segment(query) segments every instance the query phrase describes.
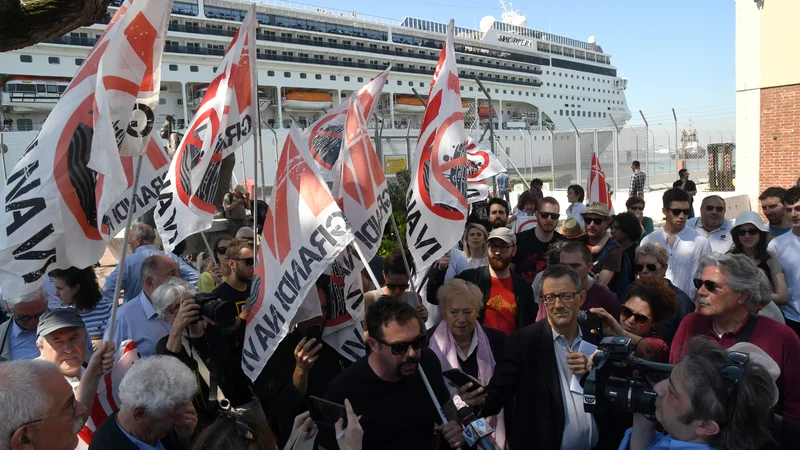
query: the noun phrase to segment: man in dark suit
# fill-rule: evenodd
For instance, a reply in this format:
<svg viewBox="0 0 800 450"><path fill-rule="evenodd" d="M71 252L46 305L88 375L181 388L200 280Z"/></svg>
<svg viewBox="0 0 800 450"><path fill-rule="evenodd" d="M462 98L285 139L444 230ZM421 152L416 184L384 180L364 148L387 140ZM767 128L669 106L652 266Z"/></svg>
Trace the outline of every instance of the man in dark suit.
<svg viewBox="0 0 800 450"><path fill-rule="evenodd" d="M461 389L461 397L472 406L482 406L481 416L495 415L512 397L515 402L511 448L534 448L588 450L592 448L616 448L612 445L606 446L599 442L600 419L583 411L583 395L570 388L573 376L579 377L587 372L586 366L587 356L579 350L586 349L578 323L578 312L586 297L586 292L582 290L579 275L568 267L560 264L548 267L543 274L541 300L547 311L547 319L525 327L511 335L507 343L504 360L498 365L488 387L471 390L469 385Z"/></svg>
<svg viewBox="0 0 800 450"><path fill-rule="evenodd" d="M176 358L169 356L154 356L138 360L125 375L119 387L120 409L106 419L93 435L89 450L113 449L118 450L138 450L142 448L152 448L168 450L180 450L189 448L189 443L197 422L197 415L192 404L192 398L196 390L196 378L190 369Z"/></svg>

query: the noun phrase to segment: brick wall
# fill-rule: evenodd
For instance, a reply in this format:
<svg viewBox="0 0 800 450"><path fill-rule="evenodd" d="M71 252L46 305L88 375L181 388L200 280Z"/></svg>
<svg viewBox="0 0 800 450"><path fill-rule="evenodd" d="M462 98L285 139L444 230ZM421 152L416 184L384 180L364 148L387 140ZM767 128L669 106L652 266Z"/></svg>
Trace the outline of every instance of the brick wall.
<svg viewBox="0 0 800 450"><path fill-rule="evenodd" d="M771 186L789 187L794 185L800 175L800 84L791 85L771 88L761 89L760 144L760 163L759 174L760 192Z"/></svg>

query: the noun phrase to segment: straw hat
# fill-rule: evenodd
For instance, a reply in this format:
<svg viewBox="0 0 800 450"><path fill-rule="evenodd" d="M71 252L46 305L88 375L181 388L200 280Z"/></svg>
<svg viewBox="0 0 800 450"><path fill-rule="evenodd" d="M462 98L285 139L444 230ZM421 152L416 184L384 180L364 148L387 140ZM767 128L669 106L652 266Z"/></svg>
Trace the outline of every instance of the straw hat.
<svg viewBox="0 0 800 450"><path fill-rule="evenodd" d="M559 233L568 239L574 239L580 237L584 235L584 231L580 224L574 217L571 217L566 219L566 220L562 226L559 230Z"/></svg>
<svg viewBox="0 0 800 450"><path fill-rule="evenodd" d="M599 215L610 219L610 215L608 207L606 204L599 202L592 202L581 215L584 217L589 214Z"/></svg>

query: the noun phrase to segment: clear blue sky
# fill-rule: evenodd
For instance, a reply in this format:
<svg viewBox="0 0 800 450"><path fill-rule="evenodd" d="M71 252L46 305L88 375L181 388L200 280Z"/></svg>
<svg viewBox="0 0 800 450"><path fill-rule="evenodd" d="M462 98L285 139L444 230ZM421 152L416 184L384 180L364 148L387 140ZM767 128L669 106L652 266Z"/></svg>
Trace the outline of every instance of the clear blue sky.
<svg viewBox="0 0 800 450"><path fill-rule="evenodd" d="M734 71L735 7L734 0L677 0L665 1L643 0L550 0L540 1L524 0L515 2L513 6L528 17L528 27L582 40L593 34L604 50L612 55L612 62L629 81L626 94L630 109L634 111L643 110L651 123L662 120L672 122L670 108L678 110L680 127L691 115L700 123L721 120L732 121L735 100ZM400 20L407 16L442 22L454 18L457 25L476 28L482 16L491 15L499 19L502 11L497 0L369 0L306 0L306 3Z"/></svg>

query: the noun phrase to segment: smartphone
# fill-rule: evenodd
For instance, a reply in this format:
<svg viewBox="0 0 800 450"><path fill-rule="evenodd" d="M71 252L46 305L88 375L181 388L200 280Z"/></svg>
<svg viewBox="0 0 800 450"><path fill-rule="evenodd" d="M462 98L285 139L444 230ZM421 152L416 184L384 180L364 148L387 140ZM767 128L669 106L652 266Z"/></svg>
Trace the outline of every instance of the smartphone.
<svg viewBox="0 0 800 450"><path fill-rule="evenodd" d="M602 335L602 325L603 321L600 315L591 312L587 312L587 325L590 330L595 330L597 334Z"/></svg>
<svg viewBox="0 0 800 450"><path fill-rule="evenodd" d="M312 420L319 426L334 429L334 425L340 418L344 419L343 427L347 428L347 415L345 406L314 396L310 396L310 411Z"/></svg>
<svg viewBox="0 0 800 450"><path fill-rule="evenodd" d="M456 368L443 371L443 375L452 382L459 387L466 385L468 383L473 383L474 388L482 387L480 381L464 372L460 369Z"/></svg>
<svg viewBox="0 0 800 450"><path fill-rule="evenodd" d="M305 332L305 336L307 341L313 338L316 339L316 344L321 343L322 334L323 330L321 325L309 326L311 327L306 328Z"/></svg>

